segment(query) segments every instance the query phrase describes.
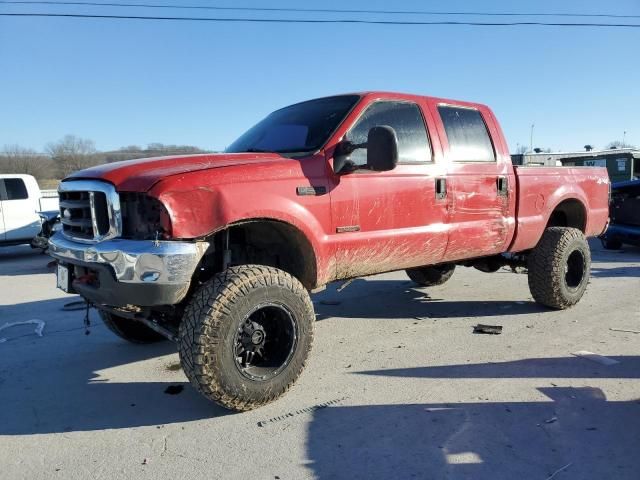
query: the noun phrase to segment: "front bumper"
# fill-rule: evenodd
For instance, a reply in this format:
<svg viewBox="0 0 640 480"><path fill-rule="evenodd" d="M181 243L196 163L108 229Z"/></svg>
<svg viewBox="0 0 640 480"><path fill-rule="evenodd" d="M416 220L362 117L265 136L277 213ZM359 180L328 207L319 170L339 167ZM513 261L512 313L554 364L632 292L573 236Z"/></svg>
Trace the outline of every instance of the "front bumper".
<svg viewBox="0 0 640 480"><path fill-rule="evenodd" d="M75 267L73 287L80 294L94 303L113 306L124 306L128 305L147 306L175 304L182 300L187 293L193 274L210 244L204 241L194 242L113 239L93 244L81 243L69 240L60 233L56 233L49 241L49 254L61 263ZM97 281L87 283L80 280L85 273L83 269L88 270Z"/></svg>

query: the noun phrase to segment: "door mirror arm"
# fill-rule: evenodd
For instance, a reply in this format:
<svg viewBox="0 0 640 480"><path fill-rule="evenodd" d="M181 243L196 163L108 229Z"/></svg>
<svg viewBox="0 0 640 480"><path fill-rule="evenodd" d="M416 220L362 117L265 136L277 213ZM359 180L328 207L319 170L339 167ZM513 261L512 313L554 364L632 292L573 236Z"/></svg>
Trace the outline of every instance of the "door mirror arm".
<svg viewBox="0 0 640 480"><path fill-rule="evenodd" d="M358 168L362 168L364 166L356 167L355 163L351 161L350 156L356 149L367 148L367 143L356 144L346 139L337 144L334 153L334 170L336 174L344 174L352 172Z"/></svg>

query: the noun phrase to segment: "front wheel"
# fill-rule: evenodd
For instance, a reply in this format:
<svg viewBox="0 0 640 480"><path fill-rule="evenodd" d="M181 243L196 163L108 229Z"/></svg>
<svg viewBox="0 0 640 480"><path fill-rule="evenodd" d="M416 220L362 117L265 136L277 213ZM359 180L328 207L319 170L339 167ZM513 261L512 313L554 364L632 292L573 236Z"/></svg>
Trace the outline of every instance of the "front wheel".
<svg viewBox="0 0 640 480"><path fill-rule="evenodd" d="M555 309L565 309L574 305L581 299L587 287L590 275L591 258L589 246L582 232L576 228L560 227L550 227L544 233L540 241L530 254L528 260L528 281L531 294L536 302Z"/></svg>
<svg viewBox="0 0 640 480"><path fill-rule="evenodd" d="M407 269L406 272L409 278L420 286L434 286L443 284L450 279L454 272L455 268L455 264L444 264L434 266L413 268L411 269Z"/></svg>
<svg viewBox="0 0 640 480"><path fill-rule="evenodd" d="M231 410L245 411L270 403L285 393L297 379L303 370L312 345L315 316L309 294L298 280L284 271L271 267L256 265L245 265L230 268L218 274L195 293L187 306L180 327L179 353L183 370L194 387L207 398Z"/></svg>

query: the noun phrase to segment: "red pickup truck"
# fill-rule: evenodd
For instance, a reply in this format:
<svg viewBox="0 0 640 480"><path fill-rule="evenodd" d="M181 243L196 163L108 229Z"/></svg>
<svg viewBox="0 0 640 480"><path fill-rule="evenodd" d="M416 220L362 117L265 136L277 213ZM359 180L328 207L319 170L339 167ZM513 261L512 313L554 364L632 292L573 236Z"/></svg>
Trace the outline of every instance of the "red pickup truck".
<svg viewBox="0 0 640 480"><path fill-rule="evenodd" d="M58 287L78 293L97 309L108 328L131 342L144 343L170 338L178 343L182 368L194 387L208 398L230 409L247 410L268 403L282 395L301 374L312 344L315 315L309 295L329 282L402 269L421 287L445 283L457 265L472 266L489 273L506 265L527 267L530 290L536 302L561 310L581 300L590 275L590 251L585 237L601 235L608 222L609 180L604 167L514 167L498 122L489 108L480 104L397 93L372 92L320 98L279 109L254 126L220 154L202 154L118 162L77 172L64 180L59 187L62 230L51 239L50 252L58 261Z"/></svg>

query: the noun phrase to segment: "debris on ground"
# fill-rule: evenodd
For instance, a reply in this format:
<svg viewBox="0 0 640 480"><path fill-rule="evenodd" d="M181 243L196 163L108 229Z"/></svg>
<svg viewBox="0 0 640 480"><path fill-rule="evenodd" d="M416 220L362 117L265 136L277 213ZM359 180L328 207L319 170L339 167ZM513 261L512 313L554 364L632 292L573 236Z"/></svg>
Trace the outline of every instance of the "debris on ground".
<svg viewBox="0 0 640 480"><path fill-rule="evenodd" d="M349 286L355 279L350 279L345 282L335 290L338 292L340 292Z"/></svg>
<svg viewBox="0 0 640 480"><path fill-rule="evenodd" d="M544 423L547 424L555 423L558 420L556 416L555 416L547 420L546 419Z"/></svg>
<svg viewBox="0 0 640 480"><path fill-rule="evenodd" d="M479 324L475 326L474 325L473 333L498 335L502 333L502 326L494 325L487 325Z"/></svg>
<svg viewBox="0 0 640 480"><path fill-rule="evenodd" d="M619 361L614 359L597 354L592 352L586 351L579 351L571 353L572 355L587 359L595 362L605 366L609 366L620 363Z"/></svg>
<svg viewBox="0 0 640 480"><path fill-rule="evenodd" d="M20 325L27 325L32 324L37 325L33 332L39 337L43 337L42 333L45 326L46 325L44 321L37 319L33 319L29 320L7 323L0 327L0 331L9 328ZM7 338L0 338L0 343L3 343L7 341Z"/></svg>
<svg viewBox="0 0 640 480"><path fill-rule="evenodd" d="M640 334L640 330L621 329L617 328L611 328L608 330L620 332L631 333Z"/></svg>
<svg viewBox="0 0 640 480"><path fill-rule="evenodd" d="M332 305L332 306L336 305L340 305L341 303L340 301L332 300L321 300L319 303L323 305Z"/></svg>
<svg viewBox="0 0 640 480"><path fill-rule="evenodd" d="M85 310L86 308L86 302L83 300L79 301L75 301L67 303L62 306L61 310L66 311L74 311Z"/></svg>
<svg viewBox="0 0 640 480"><path fill-rule="evenodd" d="M296 416L307 413L311 413L318 410L325 408L343 401L349 397L343 397L341 398L332 400L314 405L313 406L301 409L294 412L289 412L279 416L271 418L267 420L257 422L257 427L264 427L268 424L278 422Z"/></svg>
<svg viewBox="0 0 640 480"><path fill-rule="evenodd" d="M171 395L176 395L180 393L184 390L184 385L170 385L165 389L164 393Z"/></svg>
<svg viewBox="0 0 640 480"><path fill-rule="evenodd" d="M546 478L546 480L550 480L554 478L557 474L565 470L571 466L572 464L572 462L571 462L552 473L549 477Z"/></svg>
<svg viewBox="0 0 640 480"><path fill-rule="evenodd" d="M180 362L176 362L176 363L169 364L166 368L166 370L171 371L178 371L182 369Z"/></svg>
<svg viewBox="0 0 640 480"><path fill-rule="evenodd" d="M148 465L148 459L146 458L144 458L142 462L142 465Z"/></svg>

